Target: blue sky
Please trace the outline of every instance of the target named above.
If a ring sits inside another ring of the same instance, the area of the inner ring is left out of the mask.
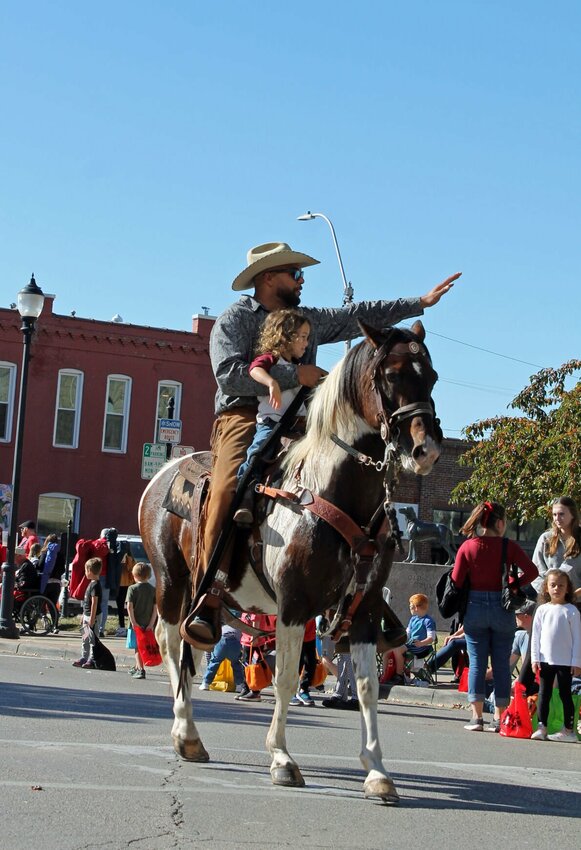
[[[305,305],[341,305],[342,285],[329,229],[323,221],[297,222],[296,217],[307,210],[323,212],[334,222],[346,271],[358,300],[418,295],[458,269],[464,276],[444,301],[424,315],[428,343],[441,380],[434,395],[446,435],[455,437],[471,421],[506,412],[506,406],[538,367],[556,366],[578,355],[581,297],[579,293],[581,6],[575,2],[389,2],[199,3],[180,0],[87,3],[31,0],[24,4],[3,4],[0,10],[0,68],[3,87],[0,144],[0,304],[7,307],[33,271],[45,292],[56,293],[55,311],[108,320],[118,312],[127,322],[191,329],[191,316],[207,306],[215,316],[235,298],[229,284],[244,266],[247,248],[262,242],[283,240],[323,261],[306,277]],[[340,344],[321,349],[320,364],[328,368],[344,351]]]

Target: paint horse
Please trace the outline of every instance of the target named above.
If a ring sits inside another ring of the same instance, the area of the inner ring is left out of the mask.
[[[270,501],[260,526],[263,575],[259,579],[251,566],[248,545],[236,547],[244,558],[235,558],[228,579],[226,598],[240,610],[277,614],[276,642],[275,709],[265,744],[271,756],[271,778],[275,785],[298,787],[305,785],[298,765],[288,752],[285,734],[288,704],[296,691],[300,654],[306,621],[327,610],[336,612],[332,624],[337,634],[348,632],[362,721],[361,761],[366,772],[364,794],[390,804],[398,803],[398,793],[382,762],[377,719],[378,681],[376,663],[376,646],[381,626],[382,594],[394,558],[395,540],[385,516],[398,468],[426,476],[439,458],[442,435],[430,395],[437,378],[424,343],[424,326],[417,320],[411,330],[392,328],[383,333],[361,324],[365,336],[334,369],[314,392],[309,410],[305,435],[294,443],[282,460],[280,484],[264,490]],[[159,618],[156,634],[173,686],[175,719],[172,731],[175,751],[184,759],[203,762],[209,759],[193,719],[191,701],[191,673],[184,669],[185,683],[180,689],[180,624],[200,577],[191,573],[192,547],[197,527],[163,509],[164,497],[177,468],[177,459],[160,470],[145,490],[139,508],[140,531],[156,575]]]
[[[406,519],[406,530],[410,540],[408,553],[405,562],[412,563],[417,562],[416,544],[423,542],[433,542],[444,550],[447,556],[446,566],[454,563],[456,547],[452,531],[449,527],[442,523],[436,523],[419,520],[413,507],[407,506],[398,510]]]

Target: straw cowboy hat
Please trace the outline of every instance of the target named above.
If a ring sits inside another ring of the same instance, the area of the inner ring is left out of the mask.
[[[305,254],[292,250],[288,244],[280,242],[262,244],[252,248],[247,252],[247,267],[233,280],[232,289],[238,291],[250,288],[254,277],[264,271],[287,266],[305,267],[314,265],[321,262]]]

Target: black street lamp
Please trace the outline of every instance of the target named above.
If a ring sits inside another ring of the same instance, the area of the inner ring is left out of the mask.
[[[24,346],[21,373],[19,405],[13,466],[11,522],[10,524],[6,562],[2,566],[2,593],[0,605],[0,638],[19,639],[19,632],[13,619],[13,595],[15,580],[15,554],[18,524],[18,509],[20,485],[22,452],[26,407],[27,384],[30,355],[30,345],[36,322],[42,311],[44,302],[44,295],[32,275],[30,282],[17,295],[17,307],[22,319],[21,328]]]

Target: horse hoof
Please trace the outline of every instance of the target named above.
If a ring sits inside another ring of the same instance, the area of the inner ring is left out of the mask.
[[[365,798],[378,798],[388,805],[396,805],[400,803],[400,798],[396,790],[392,780],[388,777],[382,777],[366,781],[364,787]]]
[[[202,743],[199,739],[195,741],[186,741],[178,739],[174,737],[173,742],[174,749],[178,756],[186,761],[201,762],[209,762],[209,755]]]
[[[305,782],[297,765],[288,765],[286,766],[279,766],[271,769],[272,784],[289,787],[305,787]]]

